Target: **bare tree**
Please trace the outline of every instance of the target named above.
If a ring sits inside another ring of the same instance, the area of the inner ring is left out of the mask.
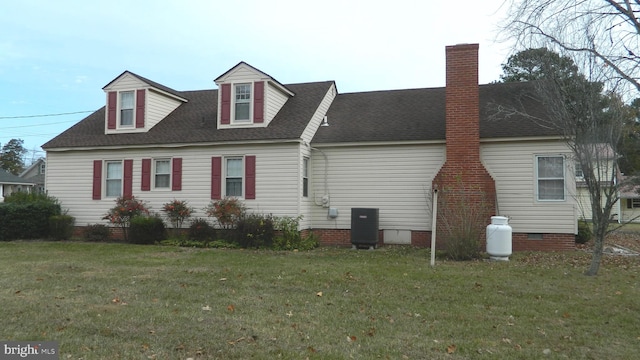
[[[515,39],[518,48],[552,47],[562,52],[570,53],[574,60],[581,57],[595,60],[607,74],[607,84],[624,82],[640,92],[640,22],[638,18],[640,11],[640,0],[615,1],[611,0],[508,0],[509,10],[503,33],[511,39]]]
[[[574,165],[582,169],[585,185],[588,191],[591,205],[594,241],[593,258],[586,275],[597,275],[603,252],[605,238],[610,229],[609,224],[613,217],[612,211],[619,198],[619,189],[622,185],[618,178],[618,147],[625,130],[625,124],[634,114],[630,106],[626,105],[616,91],[616,86],[605,90],[605,81],[609,79],[609,72],[601,67],[595,56],[582,63],[583,75],[567,56],[560,57],[552,51],[538,49],[522,51],[518,57],[510,57],[510,64],[503,66],[506,74],[503,79],[521,79],[520,72],[527,76],[531,74],[528,68],[536,68],[538,75],[532,83],[530,92],[521,94],[522,97],[533,97],[545,107],[545,117],[535,117],[524,110],[524,106],[517,108],[496,108],[492,117],[504,120],[512,115],[526,116],[538,125],[553,129],[563,137],[572,152]],[[527,65],[523,72],[521,64]],[[557,66],[563,62],[565,66]]]
[[[590,195],[595,244],[591,265],[586,272],[587,275],[596,275],[599,269],[612,209],[618,198],[618,191],[621,184],[616,181],[618,169],[616,159],[610,160],[608,155],[616,155],[628,113],[628,107],[624,105],[623,99],[634,98],[640,88],[640,11],[640,0],[510,0],[509,14],[503,33],[516,41],[517,46],[523,48],[548,47],[572,58],[588,77],[588,82],[565,83],[552,79],[538,83],[537,94],[549,109],[550,115],[548,119],[538,119],[562,132],[584,174],[585,183]],[[593,87],[595,83],[602,84],[601,90]],[[629,96],[628,89],[633,91]]]

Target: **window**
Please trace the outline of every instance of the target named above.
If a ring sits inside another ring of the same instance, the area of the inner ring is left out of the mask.
[[[44,162],[40,164],[40,174],[45,174],[46,166],[46,162],[45,164]]]
[[[309,183],[308,174],[308,169],[309,159],[304,157],[303,162],[303,170],[302,174],[303,180],[303,197],[308,197],[308,187]]]
[[[537,199],[543,201],[560,201],[565,200],[564,160],[564,156],[536,156],[537,170]]]
[[[632,199],[627,199],[627,208],[631,209],[634,208],[640,208],[640,198],[634,198]]]
[[[134,92],[132,91],[120,92],[120,126],[124,127],[128,127],[133,126],[134,110]]]
[[[227,158],[225,166],[225,182],[226,196],[242,197],[243,175],[243,158]]]
[[[251,84],[246,84],[239,84],[235,85],[235,121],[250,121],[251,93]]]
[[[168,159],[159,159],[155,161],[155,165],[154,180],[155,188],[169,188],[171,183],[171,161]]]
[[[118,161],[107,161],[106,164],[106,197],[117,197],[121,195],[122,187],[122,162]]]
[[[575,177],[578,178],[584,178],[584,173],[582,168],[578,163],[576,166],[575,173]]]

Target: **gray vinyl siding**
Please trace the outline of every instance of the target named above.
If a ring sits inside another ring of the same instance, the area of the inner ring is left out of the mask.
[[[321,228],[349,229],[351,208],[379,208],[379,229],[417,230],[431,231],[431,184],[444,161],[445,147],[440,144],[409,145],[322,147],[322,152],[327,155],[326,162],[319,150],[312,151],[312,179],[310,189],[313,204],[313,227]],[[334,220],[327,217],[328,208],[321,207],[321,197],[326,194],[330,197],[330,207],[338,208],[339,216]]]
[[[577,211],[577,205],[575,199],[575,178],[572,171],[573,167],[570,160],[571,152],[563,141],[519,141],[510,142],[481,143],[481,159],[487,169],[494,178],[497,192],[497,203],[499,215],[510,217],[509,223],[515,233],[575,233],[577,229],[576,219]],[[538,201],[536,194],[536,176],[535,161],[536,155],[565,155],[565,201]]]
[[[270,82],[266,81],[265,92],[265,120],[266,124],[270,123],[286,102],[288,100],[289,96],[281,91]]]
[[[145,128],[150,129],[158,123],[179,106],[180,106],[181,102],[177,100],[158,93],[152,90],[148,90],[146,93],[145,116]]]
[[[93,160],[133,160],[133,195],[145,201],[154,212],[161,212],[162,204],[174,199],[185,200],[196,210],[195,217],[205,217],[203,209],[210,202],[211,156],[233,156],[256,155],[256,200],[244,200],[251,212],[296,217],[299,211],[298,192],[291,190],[299,187],[299,143],[281,145],[194,147],[172,148],[156,148],[117,150],[48,152],[48,161],[49,167],[46,178],[49,194],[59,199],[64,209],[69,209],[69,215],[76,217],[76,224],[80,226],[96,223],[107,223],[100,219],[114,203],[115,198],[107,198],[103,196],[101,200],[92,200]],[[182,191],[161,190],[141,191],[141,159],[146,158],[170,158],[177,157],[182,158]]]

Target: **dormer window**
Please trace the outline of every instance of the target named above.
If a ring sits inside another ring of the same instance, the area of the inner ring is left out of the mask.
[[[251,87],[251,83],[244,83],[235,85],[235,108],[234,117],[235,121],[240,121],[242,122],[251,120]]]
[[[123,92],[120,92],[120,127],[132,127],[134,123],[133,124],[134,116],[134,91],[127,91]]]
[[[241,61],[240,63],[213,81],[219,86],[218,97],[218,129],[262,127],[267,127],[290,97],[296,95],[267,74]]]

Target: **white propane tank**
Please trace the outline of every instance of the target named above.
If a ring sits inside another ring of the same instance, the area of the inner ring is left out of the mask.
[[[512,229],[508,224],[508,218],[503,216],[491,216],[491,224],[486,227],[486,250],[492,260],[508,261],[509,257],[512,253]]]

